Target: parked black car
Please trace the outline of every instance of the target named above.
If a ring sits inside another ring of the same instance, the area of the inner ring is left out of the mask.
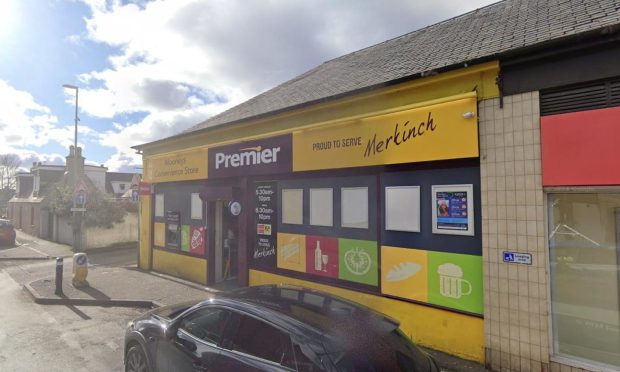
[[[201,302],[191,302],[155,309],[130,322],[126,331],[124,359],[126,371],[440,371],[435,362],[398,329],[398,322],[361,305],[323,292],[291,286],[257,286],[215,295]]]

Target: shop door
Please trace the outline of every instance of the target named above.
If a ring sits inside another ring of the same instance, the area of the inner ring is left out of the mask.
[[[214,263],[211,268],[214,273],[214,283],[213,287],[220,289],[230,289],[238,287],[237,275],[238,265],[239,228],[238,217],[232,215],[229,211],[228,205],[231,202],[227,200],[218,200],[213,203],[215,208],[214,239]]]

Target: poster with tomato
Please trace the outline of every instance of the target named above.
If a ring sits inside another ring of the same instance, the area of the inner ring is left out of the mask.
[[[338,239],[339,243],[339,278],[350,281],[377,286],[378,284],[378,249],[376,241],[371,241],[347,239]]]
[[[206,232],[204,227],[191,226],[190,231],[190,241],[189,243],[190,253],[201,255],[204,255],[205,251]]]

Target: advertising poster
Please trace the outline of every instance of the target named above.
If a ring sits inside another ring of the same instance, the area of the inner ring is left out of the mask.
[[[339,243],[339,278],[354,282],[376,286],[378,285],[378,253],[377,242],[373,241],[346,239],[338,239]]]
[[[190,253],[197,254],[203,256],[205,253],[206,232],[204,227],[190,226],[190,234],[189,249]]]
[[[277,184],[274,182],[256,182],[254,190],[254,222],[255,240],[252,253],[252,259],[254,264],[273,268],[276,266],[277,221]]]
[[[166,211],[166,248],[175,249],[180,249],[180,243],[181,238],[180,233],[181,228],[180,223],[180,213],[173,211]]]
[[[165,224],[163,223],[154,223],[154,246],[160,247],[164,247],[165,245]]]
[[[433,225],[433,233],[438,234],[461,235],[474,235],[473,185],[432,185]]]
[[[428,302],[434,304],[478,314],[483,314],[482,256],[438,252],[428,251]]]
[[[277,267],[280,268],[302,272],[306,272],[306,239],[305,235],[291,234],[279,233],[277,236]]]
[[[182,225],[181,230],[181,250],[185,252],[189,252],[189,246],[190,230],[190,226],[188,225]]]
[[[339,255],[338,252],[338,239],[333,237],[313,236],[306,236],[306,273],[333,278],[338,278],[339,273],[338,268]]]
[[[382,293],[408,299],[424,302],[428,302],[428,276],[427,251],[414,249],[383,246],[381,248],[381,270],[382,276],[381,289]]]

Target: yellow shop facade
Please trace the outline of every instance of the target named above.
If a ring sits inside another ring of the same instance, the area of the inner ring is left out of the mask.
[[[350,298],[398,319],[402,328],[418,343],[483,363],[484,359],[482,242],[478,113],[479,102],[497,97],[498,63],[488,62],[435,75],[246,120],[201,129],[136,147],[143,154],[144,182],[141,186],[140,267],[183,278],[200,284],[222,288],[273,283],[286,283],[315,288]]]

